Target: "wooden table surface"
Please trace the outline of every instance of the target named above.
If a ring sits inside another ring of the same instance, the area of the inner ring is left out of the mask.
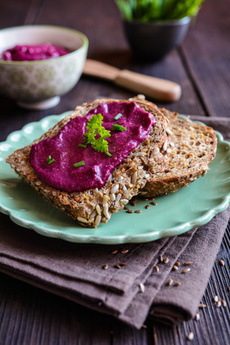
[[[89,39],[89,48],[88,57],[108,63],[120,68],[125,68],[145,74],[168,79],[180,83],[183,92],[180,100],[172,103],[155,102],[160,106],[164,106],[183,114],[230,117],[230,2],[225,0],[210,0],[205,2],[197,18],[192,25],[182,45],[160,61],[146,63],[135,60],[124,37],[120,15],[113,0],[0,0],[0,28],[31,24],[47,24],[65,26],[77,29],[85,33]],[[208,307],[201,311],[201,318],[199,322],[193,320],[179,323],[175,328],[147,322],[147,327],[137,331],[109,317],[88,310],[69,301],[14,279],[4,274],[0,274],[0,345],[13,344],[21,345],[50,344],[73,344],[128,345],[141,344],[145,345],[156,344],[160,345],[187,344],[186,335],[193,330],[195,337],[192,344],[230,344],[229,320],[230,294],[226,286],[230,286],[229,265],[230,230],[228,227],[216,260],[203,300]],[[32,121],[36,121],[50,114],[58,114],[73,108],[77,105],[100,97],[127,98],[134,96],[132,92],[120,88],[105,81],[82,77],[76,87],[62,98],[60,104],[52,109],[41,111],[31,111],[20,108],[12,101],[0,95],[0,141],[4,141],[9,133]],[[215,292],[223,297],[228,303],[227,307],[219,310],[213,305],[212,298]],[[224,277],[220,273],[219,258],[226,257],[226,273]],[[11,228],[12,222],[8,217],[0,214],[0,224]]]

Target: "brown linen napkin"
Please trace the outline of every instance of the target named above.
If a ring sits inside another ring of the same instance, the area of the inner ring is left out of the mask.
[[[186,249],[178,259],[182,266],[179,267],[178,271],[172,271],[170,277],[174,282],[179,280],[182,285],[175,289],[166,284],[159,292],[154,300],[153,304],[150,311],[150,315],[155,319],[171,324],[175,323],[178,319],[183,320],[188,320],[194,316],[197,310],[197,302],[201,301],[205,287],[210,275],[210,268],[213,264],[222,238],[218,228],[224,229],[230,216],[230,207],[228,210],[214,218],[211,222],[196,232]],[[182,273],[185,268],[191,268],[191,271],[184,274]],[[193,262],[188,267],[182,264],[189,261]],[[208,230],[208,236],[206,233]]]
[[[5,273],[94,309],[111,314],[129,324],[139,328],[147,317],[148,313],[152,316],[166,320],[187,319],[193,315],[196,310],[206,286],[210,272],[230,215],[229,210],[217,216],[208,224],[198,229],[191,230],[182,235],[143,244],[127,244],[115,246],[92,245],[76,244],[41,236],[27,229],[20,228],[14,224],[6,217],[2,215],[0,253],[0,270]],[[172,272],[173,265],[178,258],[181,262],[188,260],[193,262],[191,271],[185,275],[178,272]],[[230,125],[230,121],[217,119],[216,125],[222,128],[222,134],[226,133]],[[176,279],[175,274],[179,274],[181,286],[167,286],[168,278]],[[159,263],[159,255],[170,258],[168,263]],[[208,261],[199,255],[206,255],[205,247],[210,256]],[[108,265],[108,269],[101,268],[106,264]],[[215,120],[211,119],[214,128]],[[160,267],[158,272],[154,266]],[[121,268],[115,268],[118,263]],[[188,289],[190,283],[193,288]],[[206,123],[210,120],[205,118]]]
[[[230,206],[226,211],[216,216],[207,224],[195,230],[192,238],[187,247],[177,259],[180,263],[178,270],[172,270],[166,280],[161,289],[156,296],[152,304],[149,315],[155,319],[169,324],[173,324],[177,322],[178,319],[187,321],[194,316],[204,293],[212,268],[226,228],[230,217]],[[172,285],[168,285],[168,280],[170,279],[174,280]],[[175,282],[180,282],[182,285],[174,286]],[[189,269],[191,270],[183,274],[183,271]],[[192,263],[189,265],[184,265],[188,262]]]
[[[75,244],[43,237],[38,235],[32,231],[19,228],[12,224],[9,226],[3,226],[1,232],[0,255],[0,269],[5,272],[44,288],[50,291],[64,295],[77,302],[81,302],[87,306],[106,312],[118,315],[125,312],[133,298],[140,290],[139,284],[144,283],[147,278],[152,272],[153,266],[157,264],[159,255],[165,255],[165,252],[172,252],[170,249],[175,241],[176,237],[162,239],[150,243],[140,244],[131,244],[115,246],[89,245]],[[187,233],[177,239],[177,252],[170,254],[176,258],[193,234]],[[126,263],[121,269],[116,268],[116,264]],[[171,266],[165,266],[166,276]],[[106,263],[110,267],[106,270],[102,268]],[[157,286],[163,282],[160,278],[159,281]],[[116,254],[111,253],[118,250]],[[122,253],[122,251],[127,251],[127,253]]]

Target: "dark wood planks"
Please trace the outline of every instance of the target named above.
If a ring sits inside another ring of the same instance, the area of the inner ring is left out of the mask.
[[[18,26],[24,24],[24,21],[26,17],[28,10],[32,2],[32,0],[19,0],[21,1],[15,0],[11,0],[9,1],[1,1],[0,4],[0,19],[1,17],[0,24],[0,29],[5,28],[13,26]]]
[[[182,50],[188,69],[208,115],[213,116],[229,116],[230,112],[230,98],[227,91],[230,89],[230,39],[230,6],[228,1],[222,0],[210,0],[205,2],[194,24],[191,28],[183,45]]]

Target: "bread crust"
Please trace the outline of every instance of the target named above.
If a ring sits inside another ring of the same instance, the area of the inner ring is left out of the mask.
[[[142,196],[149,197],[153,197],[159,195],[169,194],[187,186],[201,176],[205,175],[209,167],[210,162],[214,159],[216,153],[217,143],[217,138],[214,130],[210,127],[201,125],[194,122],[188,118],[184,119],[178,117],[178,113],[172,112],[163,108],[161,111],[169,121],[168,126],[166,130],[171,142],[168,147],[168,165],[164,171],[152,174],[145,186],[140,193]]]
[[[42,195],[45,200],[61,211],[70,216],[80,224],[86,227],[96,227],[102,222],[106,223],[110,218],[112,214],[122,210],[131,198],[138,194],[139,190],[144,187],[150,175],[165,169],[167,162],[167,157],[163,148],[164,144],[167,139],[166,129],[168,122],[166,118],[154,104],[146,102],[136,99],[135,102],[146,111],[152,113],[156,119],[156,123],[151,129],[148,138],[129,154],[119,166],[115,168],[102,188],[90,189],[86,191],[69,193],[51,187],[38,178],[34,170],[29,161],[29,157],[32,144],[37,143],[47,138],[54,137],[67,122],[77,116],[85,116],[92,109],[96,108],[100,103],[117,102],[127,102],[127,100],[107,99],[100,99],[89,103],[85,103],[81,106],[76,107],[74,111],[59,122],[53,127],[32,143],[21,149],[17,150],[6,159],[6,160],[21,178],[25,181],[38,193]]]

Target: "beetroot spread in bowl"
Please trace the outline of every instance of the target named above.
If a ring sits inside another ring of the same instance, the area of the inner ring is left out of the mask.
[[[84,34],[76,30],[68,28],[48,25],[27,25],[23,26],[8,28],[0,30],[0,55],[4,54],[4,58],[0,57],[0,93],[11,98],[16,101],[19,106],[31,109],[46,109],[56,106],[60,100],[60,97],[70,91],[77,83],[81,76],[87,54],[88,46],[88,39]]]
[[[85,117],[78,116],[69,121],[59,132],[56,136],[44,140],[32,146],[30,154],[30,162],[39,178],[52,187],[69,193],[102,187],[112,172],[140,143],[146,139],[152,126],[156,123],[153,115],[145,111],[133,102],[110,102],[108,103],[102,103],[96,108],[90,111]],[[108,145],[108,155],[104,152],[99,152],[93,148],[90,144],[84,146],[84,137],[87,132],[87,125],[94,115],[103,115],[103,125],[104,129],[110,131],[110,136],[106,138]],[[125,128],[125,130],[117,130],[117,128]]]
[[[55,45],[48,43],[43,43],[45,44],[33,45],[17,45],[12,48],[5,50],[1,55],[1,59],[7,61],[35,61],[49,59],[59,57],[68,54],[70,51],[60,46]]]

